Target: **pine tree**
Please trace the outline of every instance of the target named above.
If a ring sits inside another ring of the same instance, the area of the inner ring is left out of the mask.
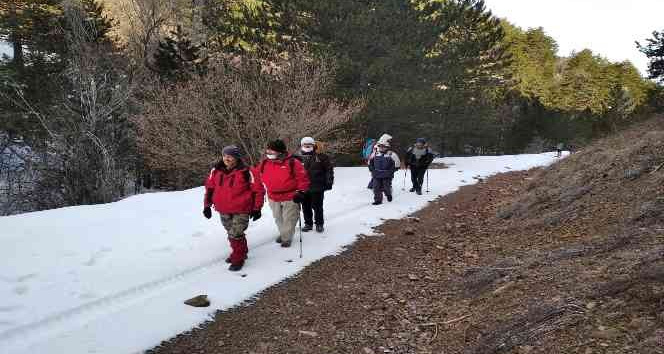
[[[0,121],[0,130],[12,130],[24,136],[39,136],[44,132],[40,131],[38,122],[25,118],[24,111],[17,103],[16,91],[19,87],[23,98],[38,110],[45,109],[51,105],[53,100],[61,97],[59,82],[72,53],[67,43],[70,29],[64,13],[64,2],[60,0],[13,0],[0,2],[0,40],[9,41],[13,48],[13,59],[3,67],[7,85],[0,86],[6,117]],[[81,19],[89,34],[86,40],[90,43],[108,40],[108,35],[113,25],[113,21],[105,16],[103,7],[98,0],[80,0],[79,4],[85,14]]]
[[[176,30],[172,32],[170,36],[165,38],[159,42],[157,50],[154,56],[153,70],[158,73],[163,80],[170,81],[183,81],[189,79],[192,74],[202,74],[205,69],[206,60],[202,55],[200,46],[194,45],[179,25]]]
[[[643,53],[648,57],[650,61],[648,66],[649,78],[656,80],[661,83],[664,83],[664,29],[661,32],[653,31],[653,37],[647,40],[647,44],[644,46],[637,42],[637,46],[642,53]]]

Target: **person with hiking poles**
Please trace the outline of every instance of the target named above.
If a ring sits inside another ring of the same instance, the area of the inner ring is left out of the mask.
[[[315,222],[315,230],[320,233],[324,231],[324,210],[323,205],[324,193],[332,189],[334,178],[333,164],[327,155],[318,151],[318,145],[312,137],[306,137],[301,140],[300,149],[293,156],[302,162],[307,171],[310,182],[309,188],[306,192],[302,204],[302,209],[304,217],[304,223],[303,232],[307,232],[312,230]]]
[[[290,247],[297,224],[300,219],[300,205],[305,199],[305,193],[309,188],[310,183],[308,175],[301,161],[288,154],[286,144],[281,140],[275,140],[268,143],[265,153],[266,157],[257,167],[267,191],[269,204],[279,231],[279,235],[276,240],[283,247]]]
[[[243,163],[241,150],[237,146],[231,145],[222,149],[222,158],[211,171],[205,183],[204,209],[203,214],[209,220],[212,215],[212,205],[219,212],[222,224],[227,232],[232,252],[225,262],[230,263],[229,270],[238,271],[242,268],[247,257],[248,247],[245,232],[248,228],[249,220],[256,221],[261,218],[261,210],[264,203],[265,190],[259,175]]]
[[[389,149],[389,143],[385,142],[379,142],[377,151],[373,155],[369,161],[369,169],[372,175],[373,183],[374,200],[373,205],[382,205],[383,195],[384,193],[389,203],[393,200],[392,187],[392,181],[394,177],[394,173],[400,168],[400,161],[398,155]]]
[[[422,186],[424,182],[424,177],[430,164],[433,162],[434,156],[423,137],[416,139],[416,143],[407,150],[405,162],[406,168],[410,168],[412,187],[409,192],[415,192],[420,196],[422,193]]]
[[[367,165],[371,159],[375,156],[379,149],[379,145],[382,144],[394,147],[393,138],[390,134],[385,133],[380,136],[377,142],[373,145],[371,149],[371,153],[366,157]],[[373,178],[372,176],[367,187],[369,189],[373,189]],[[396,158],[400,161],[399,156],[395,152],[391,152],[396,155]],[[394,151],[395,149],[391,149]]]

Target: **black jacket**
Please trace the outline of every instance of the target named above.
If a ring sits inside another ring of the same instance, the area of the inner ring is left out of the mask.
[[[301,151],[297,151],[293,156],[302,162],[309,175],[310,183],[309,192],[321,192],[332,189],[332,187],[334,180],[334,174],[333,165],[330,159],[326,154],[314,152],[310,153],[305,153]]]
[[[409,148],[406,154],[406,166],[413,168],[426,168],[432,163],[434,159],[434,155],[428,146],[425,146],[426,152],[420,159],[415,158],[417,157],[413,153],[413,147]]]

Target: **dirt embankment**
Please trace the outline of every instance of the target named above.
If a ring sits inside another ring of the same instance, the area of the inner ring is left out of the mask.
[[[406,220],[389,220],[378,229],[384,236],[364,237],[340,256],[325,258],[305,270],[301,275],[265,291],[253,304],[218,313],[214,321],[153,348],[150,353],[581,353],[664,353],[664,120],[659,118],[619,136],[598,143],[546,169],[500,175],[442,198]]]

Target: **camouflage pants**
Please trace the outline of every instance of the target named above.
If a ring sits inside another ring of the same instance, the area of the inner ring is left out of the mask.
[[[248,227],[250,218],[249,214],[221,214],[221,221],[228,234],[229,238],[239,239],[243,238]]]

